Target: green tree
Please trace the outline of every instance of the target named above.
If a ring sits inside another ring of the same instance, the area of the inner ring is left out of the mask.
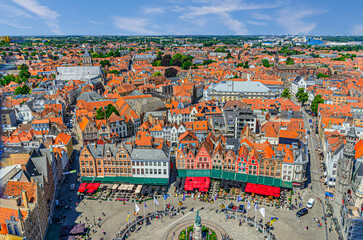
[[[286,98],[290,98],[291,96],[288,88],[285,88],[282,93],[281,96],[281,97]]]
[[[216,61],[209,59],[208,60],[204,60],[203,63],[203,65],[208,65]]]
[[[153,75],[151,76],[161,76],[163,75],[159,72],[161,71],[155,71]]]
[[[11,81],[15,82],[16,81],[16,77],[15,76],[11,74],[12,75],[8,75],[4,76],[2,80],[0,80],[0,84],[3,86],[4,86],[8,85]]]
[[[164,55],[161,60],[161,66],[170,66],[171,61],[172,57],[169,55]]]
[[[330,77],[330,75],[327,75],[323,73],[318,73],[317,75],[317,79],[324,78],[324,79]]]
[[[296,96],[297,100],[299,98],[301,94],[305,92],[305,89],[303,88],[299,88],[298,91],[295,96]]]
[[[168,78],[176,77],[178,73],[178,70],[174,68],[167,68],[165,71],[165,77]]]
[[[26,94],[30,93],[31,89],[26,85],[21,86],[23,87],[20,86],[16,88],[14,94],[17,95],[22,94]]]
[[[288,65],[293,65],[294,63],[294,59],[290,57],[287,57],[285,64]]]
[[[311,109],[316,115],[317,113],[319,104],[322,103],[324,103],[324,99],[321,98],[323,97],[319,94],[315,96],[311,104]]]
[[[171,61],[171,65],[174,66],[176,66],[181,67],[183,63],[182,62],[179,58],[175,58],[173,57]]]
[[[301,93],[298,99],[302,104],[303,106],[304,104],[304,103],[308,101],[309,95],[308,97],[308,93],[304,92],[302,93]]]
[[[249,67],[249,62],[247,61],[245,61],[243,67],[244,69],[248,69]]]
[[[28,70],[28,66],[26,64],[22,64],[17,67],[18,70],[23,70],[27,71]]]
[[[100,63],[103,69],[106,65],[109,67],[111,66],[111,62],[110,64],[109,60],[103,60],[101,61],[100,62]]]
[[[115,75],[118,76],[119,75],[119,71],[115,70],[111,70],[113,71],[110,71],[110,73]]]
[[[27,70],[21,70],[19,73],[20,82],[25,82],[29,79],[30,75],[30,72]]]
[[[154,66],[161,66],[161,60],[156,60],[151,64]]]
[[[96,119],[98,120],[105,119],[105,113],[101,107],[97,109],[96,114]]]
[[[269,68],[271,66],[268,60],[266,59],[262,59],[261,62],[264,67]]]
[[[182,64],[182,69],[186,70],[190,69],[191,65],[192,67],[192,62],[188,60],[186,61]]]
[[[107,118],[108,118],[113,114],[111,113],[116,113],[114,114],[119,115],[119,113],[114,105],[110,104],[109,104],[106,109],[106,112],[105,113]]]

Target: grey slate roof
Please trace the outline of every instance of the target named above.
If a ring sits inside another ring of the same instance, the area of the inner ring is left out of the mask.
[[[169,160],[163,150],[159,149],[133,149],[131,156],[131,159],[134,160],[144,160],[161,161],[167,161]]]
[[[233,92],[252,93],[254,92],[265,93],[271,90],[263,84],[262,83],[253,81],[254,82],[246,81],[223,81],[211,87],[211,90],[219,91],[224,92]]]
[[[85,100],[86,102],[90,102],[102,100],[104,99],[96,92],[94,91],[90,91],[92,92],[84,92],[76,99],[79,100]]]
[[[102,70],[100,66],[74,66],[70,67],[57,67],[56,72],[57,72],[56,76],[56,80],[89,80],[89,79],[97,77],[103,74]]]

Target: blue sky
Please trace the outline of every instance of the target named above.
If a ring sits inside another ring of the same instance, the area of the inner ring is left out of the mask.
[[[42,0],[0,0],[0,35],[188,35],[213,35],[296,34],[301,33],[313,35],[363,35],[363,21],[361,17],[363,6],[363,0],[285,0],[191,0],[185,1],[175,0]]]

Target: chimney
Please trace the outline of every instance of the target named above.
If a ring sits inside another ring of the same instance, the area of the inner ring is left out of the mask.
[[[22,200],[25,208],[28,209],[29,207],[28,201],[27,194],[25,190],[23,190],[21,194]]]

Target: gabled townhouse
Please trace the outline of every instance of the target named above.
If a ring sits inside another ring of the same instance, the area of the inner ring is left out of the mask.
[[[306,90],[306,82],[304,78],[305,77],[297,76],[291,83],[291,93],[295,95],[297,93],[299,88],[304,88],[302,89]]]
[[[204,140],[201,144],[201,145],[197,151],[197,153],[195,157],[194,165],[194,169],[212,169],[212,161],[213,147],[211,143],[207,140]]]

